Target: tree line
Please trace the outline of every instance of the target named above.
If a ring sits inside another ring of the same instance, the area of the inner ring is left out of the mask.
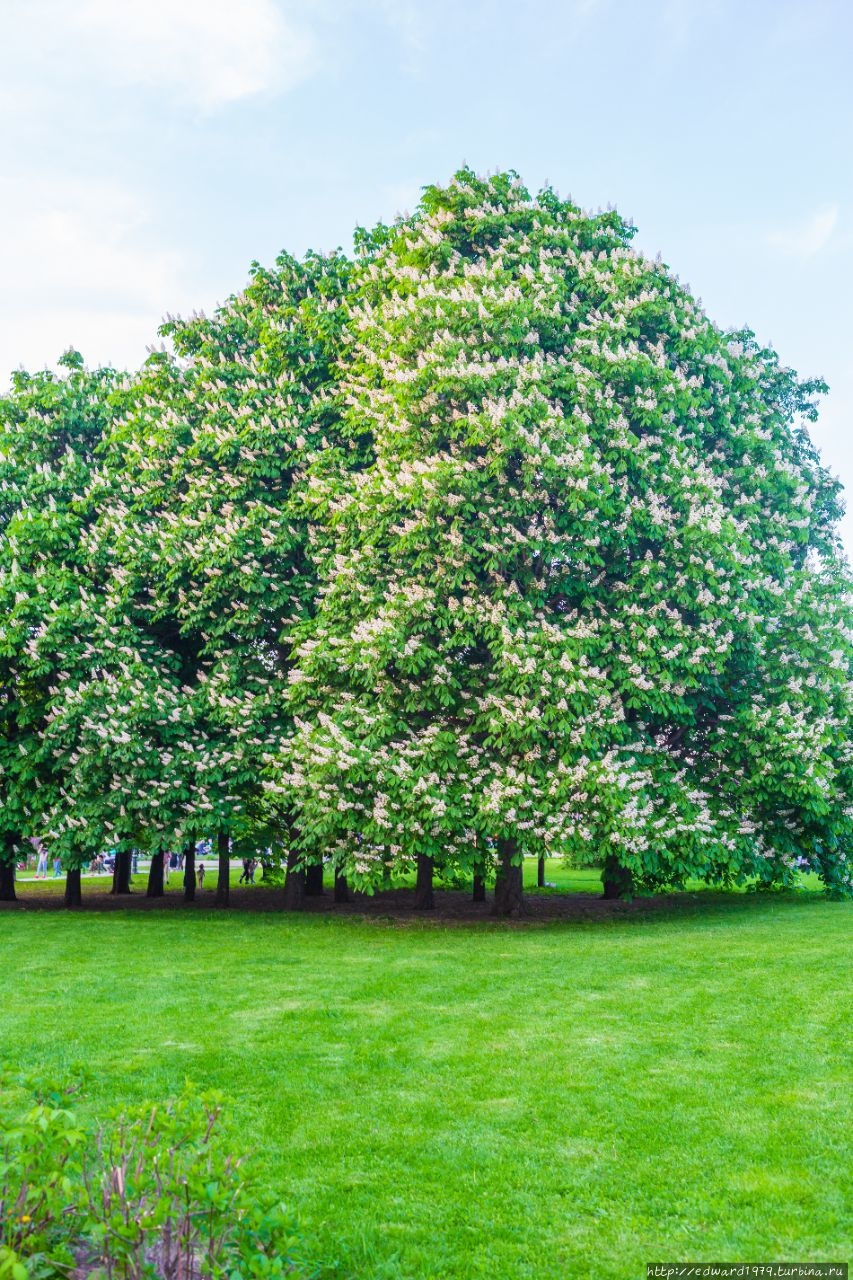
[[[126,867],[130,849],[186,851],[190,895],[195,842],[212,839],[225,869],[228,853],[268,850],[285,865],[291,906],[331,859],[341,895],[414,870],[418,906],[431,907],[434,876],[494,883],[496,913],[520,911],[522,857],[602,860],[607,895],[679,885],[693,876],[719,883],[787,884],[814,870],[833,894],[851,893],[851,586],[839,539],[840,487],[823,466],[808,433],[824,384],[799,378],[749,332],[722,331],[667,267],[632,248],[633,228],[614,211],[586,213],[548,188],[532,196],[513,172],[482,179],[465,168],[448,185],[426,187],[415,213],[356,234],[354,253],[282,255],[212,314],[169,319],[141,371],[91,369],[71,350],[55,372],[15,373],[0,412],[0,898],[14,896],[14,863],[33,836],[63,860],[69,903],[80,902],[80,867],[109,847]]]

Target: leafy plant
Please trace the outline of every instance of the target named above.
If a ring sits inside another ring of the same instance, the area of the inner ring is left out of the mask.
[[[178,1098],[121,1112],[87,1129],[70,1109],[39,1103],[7,1118],[0,1147],[0,1276],[5,1280],[39,1280],[43,1276],[64,1275],[76,1267],[111,1280],[183,1280],[310,1275],[301,1258],[302,1243],[288,1212],[222,1140],[218,1130],[224,1099],[189,1088]],[[7,1108],[14,1099],[19,1105],[24,1091],[15,1088],[7,1096]]]
[[[78,1193],[81,1183],[81,1154],[86,1135],[72,1112],[65,1107],[39,1102],[16,1115],[4,1115],[0,1144],[0,1276],[5,1280],[33,1280],[42,1275],[53,1274],[51,1267],[70,1266],[73,1262],[71,1242],[81,1226],[81,1207]]]

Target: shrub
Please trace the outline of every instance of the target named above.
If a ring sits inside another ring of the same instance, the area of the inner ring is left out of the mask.
[[[86,1129],[67,1107],[39,1103],[22,1109],[21,1088],[6,1092],[2,1110],[17,1108],[17,1113],[4,1117],[0,1146],[0,1280],[33,1280],[71,1273],[98,1276],[108,1280],[215,1280],[309,1276],[299,1236],[290,1215],[242,1160],[226,1149],[218,1130],[224,1099],[189,1088],[175,1100],[123,1111]]]
[[[21,1090],[3,1091],[3,1118],[0,1124],[0,1277],[4,1280],[31,1280],[56,1273],[56,1269],[74,1263],[70,1244],[81,1226],[80,1188],[82,1147],[86,1136],[69,1109],[40,1102],[15,1112],[13,1107],[22,1105]]]

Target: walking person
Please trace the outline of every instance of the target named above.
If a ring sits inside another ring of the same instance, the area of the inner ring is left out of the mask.
[[[53,858],[53,878],[59,878],[61,875],[61,859],[58,855]]]
[[[48,854],[45,845],[39,841],[38,852],[38,860],[35,878],[39,878],[46,879],[48,868]]]

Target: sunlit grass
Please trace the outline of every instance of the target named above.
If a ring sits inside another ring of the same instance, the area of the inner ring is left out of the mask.
[[[0,956],[6,981],[0,1016],[4,1055],[47,1077],[85,1062],[94,1073],[85,1105],[98,1112],[127,1098],[164,1098],[189,1078],[227,1091],[235,1145],[259,1152],[330,1277],[483,1277],[498,1280],[641,1276],[647,1260],[848,1258],[853,1247],[849,987],[850,906],[803,894],[700,893],[653,914],[531,929],[492,922],[450,928],[424,920],[405,925],[342,918],[205,911],[70,913],[0,912]],[[566,888],[597,890],[597,873],[548,867],[548,878]],[[56,891],[51,880],[21,893]]]

